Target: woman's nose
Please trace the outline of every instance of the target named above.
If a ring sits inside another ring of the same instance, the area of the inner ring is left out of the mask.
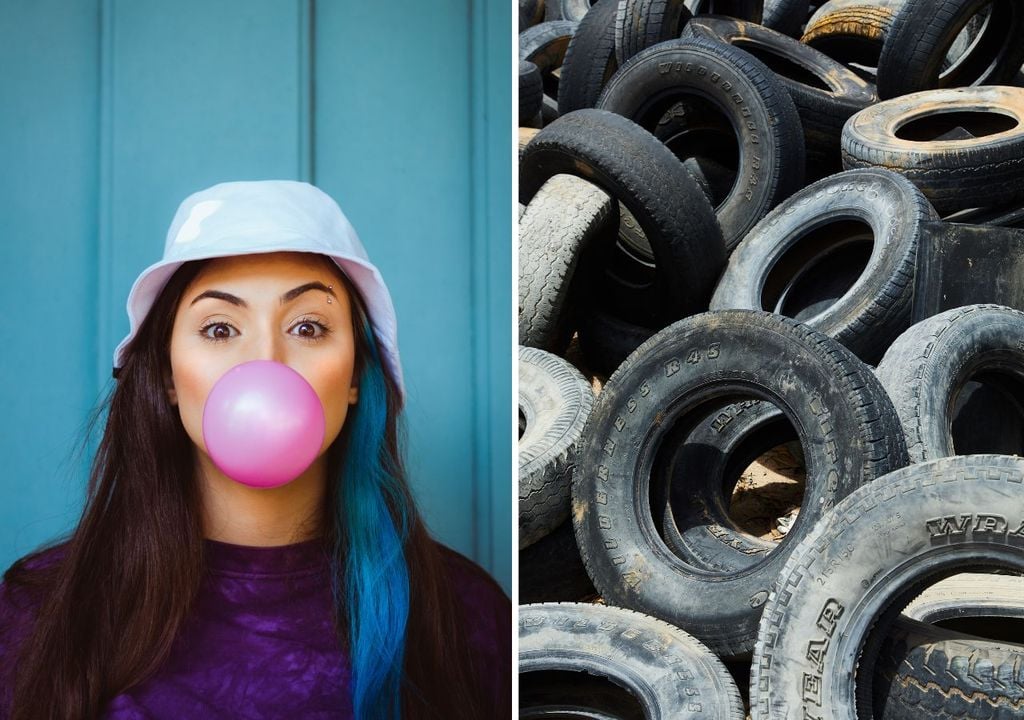
[[[269,326],[261,326],[256,332],[257,336],[253,342],[252,355],[246,359],[253,360],[270,360],[287,365],[287,338],[280,331]]]

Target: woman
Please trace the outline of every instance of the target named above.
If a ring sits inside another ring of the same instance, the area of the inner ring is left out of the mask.
[[[403,392],[391,296],[335,201],[309,184],[286,181],[222,183],[185,199],[171,224],[163,259],[145,270],[133,285],[128,304],[132,330],[115,351],[115,384],[80,523],[68,536],[15,562],[0,585],[0,718],[188,718],[225,717],[486,718],[511,716],[511,606],[508,597],[479,566],[430,537],[405,481],[397,430]],[[323,408],[323,442],[308,467],[290,480],[262,487],[236,480],[211,450],[203,416],[207,398],[226,372],[253,360],[271,361],[298,373],[308,382]]]

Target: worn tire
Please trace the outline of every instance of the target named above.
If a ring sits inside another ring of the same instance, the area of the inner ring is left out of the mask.
[[[699,638],[721,656],[739,657],[751,652],[762,605],[791,548],[808,532],[814,519],[861,483],[906,463],[906,453],[890,401],[870,370],[831,338],[784,317],[753,311],[723,311],[701,314],[670,325],[639,347],[616,371],[601,390],[587,424],[572,489],[574,525],[586,568],[596,587],[609,602],[629,606],[669,621]],[[771,400],[804,430],[805,446],[822,448],[830,468],[808,473],[823,480],[806,488],[803,510],[784,541],[755,565],[732,574],[710,572],[682,561],[658,538],[655,515],[660,516],[664,506],[654,508],[647,498],[664,496],[652,483],[660,475],[654,460],[658,448],[683,436],[691,424],[704,418],[714,405],[746,397]]]
[[[801,41],[857,72],[861,77],[874,82],[883,45],[896,13],[905,0],[828,0],[812,15],[804,31]]]
[[[619,66],[646,48],[669,39],[678,38],[686,24],[692,17],[683,0],[619,0],[617,10],[615,25],[615,45],[616,59]]]
[[[591,304],[581,311],[581,316],[578,322],[578,335],[582,352],[588,367],[598,374],[608,376],[638,347],[655,333],[657,329],[637,325],[621,319],[596,304]]]
[[[911,601],[903,611],[904,616],[916,621],[930,624],[986,618],[1003,618],[1024,619],[1024,578],[1018,576],[975,573],[963,573],[946,578],[923,592]],[[947,628],[970,634],[979,634],[967,628],[965,624]]]
[[[520,126],[528,123],[540,111],[543,97],[543,86],[539,69],[535,64],[529,61],[519,60],[519,113],[518,118]]]
[[[741,50],[704,38],[688,38],[663,42],[640,53],[619,69],[605,87],[597,106],[625,116],[653,132],[667,110],[678,100],[707,105],[728,119],[729,129],[736,134],[739,151],[737,180],[728,195],[715,210],[728,248],[732,249],[771,208],[802,186],[804,177],[804,148],[802,126],[792,99],[771,71],[759,61]]]
[[[924,587],[946,576],[980,567],[997,567],[1024,573],[1024,461],[1019,457],[979,455],[941,459],[912,465],[860,487],[822,518],[789,556],[769,598],[760,623],[750,687],[753,717],[757,720],[820,716],[824,707],[830,720],[871,717],[872,679],[879,646],[902,606]]]
[[[958,720],[962,718],[998,720],[1018,720],[1024,709],[1024,645],[989,640],[943,630],[923,623],[900,620],[892,628],[882,644],[873,680],[874,696],[874,717],[880,720],[918,720],[925,717],[940,720]]]
[[[582,374],[562,358],[538,349],[520,346],[518,361],[521,434],[518,443],[519,477],[519,550],[523,549],[550,532],[569,516],[570,482],[576,463],[577,447],[581,440],[583,428],[592,408],[594,400],[593,390]]]
[[[626,608],[589,604],[550,603],[519,606],[519,657],[520,717],[620,717],[625,715],[616,711],[615,702],[601,703],[606,696],[587,685],[591,676],[609,679],[612,685],[627,689],[634,701],[631,708],[648,718],[743,720],[743,707],[736,684],[720,660],[693,637],[667,623]],[[552,677],[543,671],[574,672],[576,680],[555,685],[532,681],[530,674],[536,672],[538,680]]]
[[[848,171],[817,181],[785,201],[756,226],[732,254],[711,301],[711,309],[739,308],[762,309],[793,317],[834,338],[867,362],[876,363],[897,335],[909,326],[917,250],[924,224],[938,218],[921,193],[907,179],[884,169]],[[868,251],[862,225],[869,225],[874,236]],[[850,277],[857,268],[863,268],[855,277]]]
[[[888,99],[929,89],[1001,84],[1010,81],[1018,72],[1024,59],[1024,43],[1019,42],[1024,33],[1024,5],[1016,0],[907,0],[897,13],[887,34],[878,65],[878,93],[881,98]],[[990,3],[993,14],[987,27],[973,45],[973,49],[952,67],[943,71],[943,62],[957,37],[975,14]]]
[[[527,203],[547,179],[556,174],[567,173],[585,177],[627,206],[643,230],[655,256],[658,271],[654,280],[654,294],[659,299],[658,312],[668,321],[705,309],[716,279],[725,263],[725,245],[712,208],[692,177],[666,147],[641,127],[618,115],[598,109],[582,109],[565,115],[537,134],[527,147],[520,162],[520,201]]]
[[[561,67],[570,41],[578,25],[576,21],[558,20],[539,23],[520,33],[519,38],[519,59],[533,62],[540,70],[545,95],[557,100],[559,88],[559,77],[553,72]]]
[[[799,37],[810,12],[810,0],[765,0],[762,20],[761,24],[767,27],[792,37]]]
[[[559,353],[565,349],[571,337],[569,298],[579,257],[589,244],[618,225],[617,204],[606,192],[585,180],[572,175],[559,174],[548,180],[531,200],[519,224],[519,293],[518,323],[520,344]]]
[[[710,14],[730,17],[754,23],[761,23],[764,9],[764,0],[686,0],[686,6],[693,16]]]
[[[878,103],[857,113],[844,126],[842,141],[843,164],[845,168],[879,166],[894,170],[904,175],[917,185],[940,213],[1024,201],[1024,89],[992,86],[928,91],[917,93]]]
[[[589,12],[592,6],[591,0],[546,0],[544,9],[545,13],[545,19],[549,21],[558,20],[568,20],[578,22],[582,21]],[[611,0],[613,5],[615,0]]]
[[[994,413],[995,426],[986,428],[989,443],[997,443],[996,447],[985,447],[986,438],[974,434],[974,446],[967,449],[971,453],[998,451],[1007,454],[1024,451],[1024,438],[1019,434],[1024,422],[1024,312],[997,305],[971,305],[946,311],[913,325],[893,342],[875,372],[892,399],[901,422],[911,459],[916,462],[958,454],[954,439],[954,423],[960,405],[958,399],[972,378],[979,378],[1015,400],[1017,418],[1016,433],[1006,437],[998,433],[999,427],[1011,419],[1006,411]],[[982,422],[986,412],[974,412],[976,423]]]
[[[753,55],[774,72],[791,97],[799,115],[804,137],[806,163],[805,179],[812,180],[839,172],[842,168],[840,143],[843,126],[852,115],[877,101],[874,88],[847,67],[797,40],[762,26],[729,18],[696,18],[688,24],[684,35],[702,35],[730,44]]]
[[[569,44],[563,61],[559,84],[558,109],[562,115],[575,110],[594,107],[604,85],[618,67],[615,52],[615,19],[617,7],[615,0],[604,0],[596,5],[581,21]]]

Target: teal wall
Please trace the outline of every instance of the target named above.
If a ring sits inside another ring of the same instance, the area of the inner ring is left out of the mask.
[[[0,358],[4,472],[0,477],[0,568],[75,525],[95,444],[75,454],[89,412],[110,387],[111,352],[129,328],[124,304],[135,276],[162,253],[164,235],[178,203],[192,191],[226,180],[279,178],[312,181],[339,201],[389,284],[399,316],[399,342],[408,386],[409,473],[429,524],[440,539],[480,562],[510,591],[512,490],[511,203],[511,12],[479,0],[375,3],[320,0],[177,0],[0,0],[0,159],[0,256],[3,353]]]

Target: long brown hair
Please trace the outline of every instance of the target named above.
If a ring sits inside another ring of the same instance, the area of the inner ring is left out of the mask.
[[[194,447],[166,393],[165,378],[169,376],[169,346],[175,313],[184,291],[202,267],[203,261],[184,263],[168,282],[128,348],[116,385],[92,414],[87,430],[89,434],[104,408],[109,406],[108,418],[89,476],[85,506],[76,528],[14,563],[3,576],[9,588],[19,587],[38,607],[35,621],[16,661],[11,720],[77,720],[98,717],[110,699],[154,675],[167,657],[199,590],[205,566],[199,490],[195,478]],[[408,569],[410,605],[406,633],[401,700],[403,718],[485,718],[493,709],[493,699],[486,698],[468,647],[468,632],[447,574],[444,548],[430,536],[412,497],[401,462],[399,423],[401,400],[393,380],[386,372],[388,410],[384,443],[395,461],[389,470],[399,481],[409,531],[403,548]],[[336,541],[340,532],[335,514],[327,510],[336,502],[338,473],[345,448],[347,422],[328,450],[328,497],[321,520],[325,537]],[[350,293],[354,329],[365,325],[366,313],[358,291],[332,261],[326,259]],[[44,553],[59,546],[64,550],[59,561],[44,566],[36,562]],[[356,331],[356,372],[370,350]],[[347,622],[334,617],[341,645],[348,643]]]

